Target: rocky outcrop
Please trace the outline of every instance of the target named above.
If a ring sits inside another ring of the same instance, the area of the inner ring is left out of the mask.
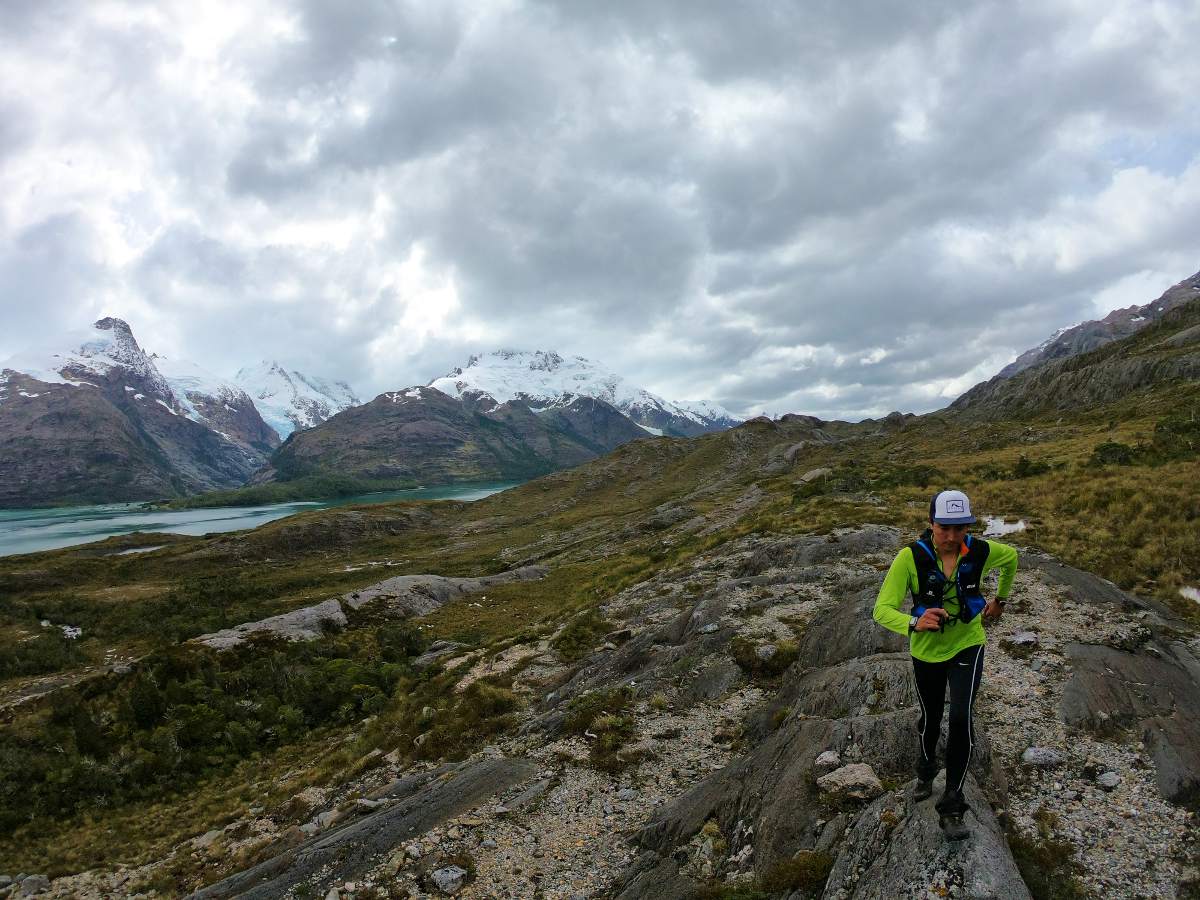
[[[430,575],[407,575],[390,578],[369,587],[348,593],[342,599],[351,609],[359,609],[370,603],[381,603],[396,616],[417,616],[429,613],[456,597],[487,590],[494,586],[519,581],[539,580],[549,571],[545,567],[527,566],[494,575],[474,578]]]
[[[1072,670],[1058,707],[1062,722],[1104,737],[1127,730],[1137,733],[1152,753],[1158,788],[1164,797],[1183,806],[1200,803],[1200,661],[1192,648],[1178,637],[1181,624],[1165,606],[1130,595],[1103,578],[1064,565],[1042,554],[1029,553],[1023,559],[1023,564],[1040,572],[1046,580],[1072,598],[1094,610],[1098,621],[1121,623],[1123,619],[1139,623],[1136,628],[1122,624],[1105,629],[1105,643],[1069,642],[1064,649]]]
[[[406,839],[425,833],[438,824],[532,776],[537,768],[525,759],[485,758],[449,765],[414,778],[403,779],[373,799],[387,802],[361,818],[342,824],[260,864],[190,895],[197,900],[234,897],[253,898],[276,898],[297,884],[317,876],[325,884],[340,884],[373,865],[376,858],[389,853]]]
[[[787,671],[776,695],[746,723],[747,752],[652,814],[634,838],[642,852],[617,882],[614,894],[622,899],[692,897],[701,885],[690,862],[691,847],[702,828],[711,827],[726,840],[728,858],[752,860],[752,871],[762,876],[804,853],[832,853],[837,859],[825,893],[831,897],[904,896],[905,885],[951,879],[956,870],[930,802],[914,808],[905,789],[889,791],[885,785],[907,782],[917,760],[913,729],[917,714],[909,657],[904,639],[878,627],[870,618],[879,577],[864,585],[854,573],[841,572],[828,588],[837,598],[799,638],[797,661]],[[593,669],[586,667],[558,692],[566,696],[604,684],[654,684],[654,675],[671,643],[687,644],[691,653],[729,638],[707,628],[726,620],[735,583],[762,584],[780,578],[792,585],[830,576],[838,560],[854,560],[896,545],[899,535],[893,529],[867,528],[846,534],[764,542],[745,556],[736,571],[741,578],[711,592],[650,638],[636,638]],[[971,876],[964,897],[1028,897],[989,803],[972,783],[968,786],[975,832],[966,852],[980,871]],[[991,747],[980,729],[973,770],[989,772]],[[919,857],[889,865],[911,851]]]
[[[340,603],[335,598],[318,604],[198,637],[193,640],[219,650],[226,650],[236,646],[255,635],[267,635],[288,640],[315,640],[331,629],[340,629],[346,625],[347,620]]]
[[[192,639],[219,650],[231,649],[254,635],[267,635],[288,640],[315,640],[330,629],[340,629],[348,623],[343,604],[349,609],[358,610],[369,604],[378,604],[391,615],[400,618],[428,614],[453,598],[489,589],[493,586],[518,581],[535,580],[544,576],[547,570],[537,567],[526,567],[499,574],[475,578],[460,578],[431,575],[414,575],[398,576],[347,594],[340,599],[331,599],[317,604]]]
[[[1184,643],[1152,641],[1132,652],[1111,647],[1073,643],[1066,648],[1073,672],[1065,688],[1060,710],[1064,723],[1104,735],[1128,728],[1139,734],[1153,756],[1158,787],[1164,797],[1183,806],[1200,803],[1200,661]]]
[[[963,844],[951,844],[944,839],[932,801],[913,803],[910,792],[889,792],[861,811],[851,822],[821,896],[825,900],[847,900],[853,898],[926,898],[931,890],[934,896],[949,896],[979,900],[1025,900],[1031,896],[1015,864],[1003,832],[973,778],[968,778],[963,791],[971,808],[964,819],[973,836]],[[935,785],[935,793],[943,788],[939,780]]]

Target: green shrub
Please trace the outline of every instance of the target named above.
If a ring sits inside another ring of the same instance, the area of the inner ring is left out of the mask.
[[[637,761],[621,752],[634,735],[634,722],[631,717],[604,713],[594,719],[590,729],[595,736],[592,740],[589,756],[589,760],[594,767],[603,771],[616,772]]]
[[[823,852],[806,850],[800,850],[792,858],[775,863],[760,879],[758,887],[765,892],[773,894],[796,890],[817,891],[822,888],[834,864],[833,856]]]
[[[1152,444],[1155,454],[1160,460],[1181,459],[1189,458],[1200,453],[1200,420],[1194,408],[1188,411],[1165,417],[1155,424]]]
[[[53,627],[25,640],[8,638],[0,639],[0,678],[39,675],[54,672],[84,664],[88,658],[77,639],[67,639],[58,627]]]
[[[1133,464],[1135,451],[1133,447],[1122,443],[1111,441],[1107,441],[1096,446],[1088,463],[1093,466],[1114,465],[1128,466]]]
[[[572,700],[569,704],[562,728],[566,733],[580,735],[591,728],[594,720],[604,714],[618,715],[630,706],[634,698],[634,690],[628,687],[621,687],[608,690],[593,691]]]
[[[798,646],[794,641],[784,640],[773,642],[776,649],[773,655],[766,659],[759,655],[758,650],[767,643],[757,644],[739,635],[730,642],[730,652],[736,663],[753,679],[764,680],[775,678],[784,672],[798,658]]]
[[[590,609],[573,618],[557,637],[553,640],[553,648],[567,661],[574,661],[581,658],[594,648],[599,637],[612,629],[612,624],[595,609]]]
[[[1022,453],[1013,468],[1012,473],[1013,478],[1020,479],[1043,474],[1051,470],[1051,465],[1047,462],[1043,460],[1031,460]]]
[[[1009,829],[1008,842],[1023,879],[1035,900],[1082,900],[1088,895],[1079,880],[1081,867],[1075,858],[1074,849],[1070,842],[1057,837],[1054,832],[1057,822],[1056,817],[1048,811],[1042,810],[1035,815],[1037,830],[1035,835],[1027,835],[1014,828]]]

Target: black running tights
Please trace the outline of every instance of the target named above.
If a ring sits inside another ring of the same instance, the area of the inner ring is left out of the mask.
[[[936,752],[940,731],[947,684],[949,684],[949,718],[946,747],[946,794],[961,792],[975,740],[973,724],[973,705],[981,679],[984,650],[983,644],[963,649],[951,659],[936,664],[912,658],[921,712],[918,723],[921,757],[918,766],[918,777],[930,781],[939,769]]]

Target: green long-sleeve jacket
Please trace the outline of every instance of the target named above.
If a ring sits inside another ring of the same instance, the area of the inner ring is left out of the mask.
[[[963,623],[956,619],[959,607],[953,572],[945,573],[948,581],[944,597],[944,606],[950,617],[942,631],[914,631],[909,635],[909,623],[912,613],[903,609],[907,595],[918,592],[917,571],[910,547],[905,547],[897,555],[888,571],[873,611],[875,621],[894,632],[910,636],[910,651],[913,657],[926,662],[940,662],[950,659],[963,649],[986,643],[986,637],[981,616],[976,616],[970,623]],[[1012,547],[999,542],[988,540],[989,551],[984,567],[984,575],[995,569],[1001,570],[996,597],[1004,600],[1010,593],[1017,568],[1017,551]],[[965,554],[961,550],[959,560]]]

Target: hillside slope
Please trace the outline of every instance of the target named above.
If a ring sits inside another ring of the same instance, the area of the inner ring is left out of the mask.
[[[1026,418],[943,413],[850,424],[792,416],[692,438],[633,440],[600,457],[471,504],[396,504],[309,512],[244,533],[180,540],[145,554],[115,557],[121,541],[0,561],[0,589],[5,595],[0,750],[0,859],[53,876],[49,896],[102,896],[146,890],[213,897],[433,893],[440,881],[460,896],[767,897],[772,898],[934,896],[1188,896],[1200,877],[1194,813],[1200,776],[1200,607],[1179,590],[1200,585],[1196,447],[1181,443],[1112,464],[1097,448],[1150,440],[1158,424],[1200,401],[1200,391],[1167,365],[1117,401]],[[921,528],[931,491],[950,484],[969,491],[981,516],[1020,518],[1021,565],[1010,610],[989,635],[969,791],[975,837],[953,849],[943,844],[929,805],[910,802],[915,710],[904,643],[869,619],[870,607],[892,555]],[[306,641],[252,639],[225,653],[188,639],[274,619],[305,623]],[[39,617],[84,628],[77,643],[40,628]]]
[[[1093,350],[1112,342],[1130,336],[1171,310],[1200,296],[1200,271],[1170,288],[1154,301],[1141,305],[1136,305],[1112,311],[1102,319],[1085,322],[1059,331],[1037,347],[1023,353],[1013,362],[1003,368],[997,375],[1001,378],[1009,378],[1028,368]]]
[[[1121,400],[1138,391],[1159,388],[1172,384],[1186,385],[1200,381],[1200,297],[1195,297],[1165,312],[1156,320],[1128,337],[1091,350],[1029,368],[1009,378],[999,375],[974,387],[953,402],[948,409],[972,415],[1022,416],[1044,411],[1078,409]]]

